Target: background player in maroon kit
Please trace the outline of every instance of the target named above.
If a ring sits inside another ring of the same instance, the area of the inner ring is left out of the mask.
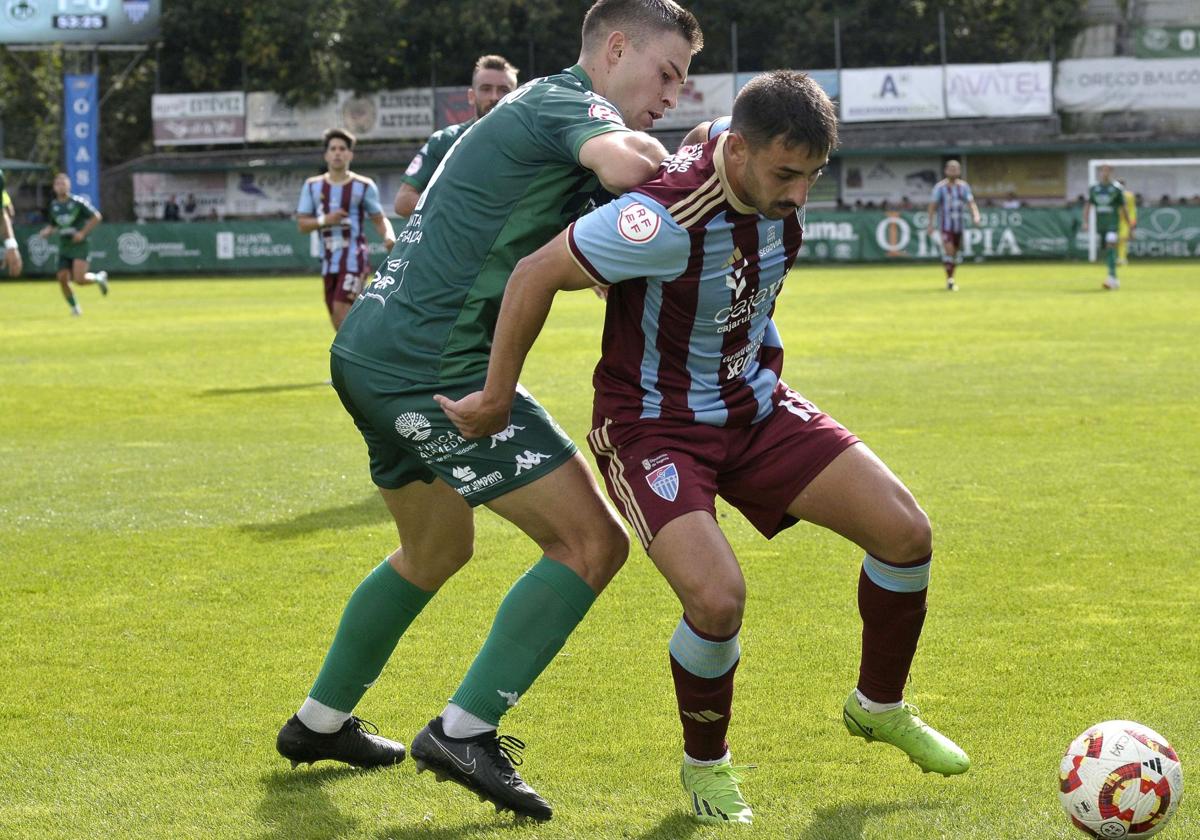
[[[716,521],[714,499],[720,494],[768,538],[802,519],[830,528],[866,550],[857,592],[863,632],[858,684],[842,706],[850,734],[895,745],[924,770],[949,775],[966,771],[970,760],[959,747],[920,720],[902,694],[925,617],[932,539],[928,519],[901,481],[855,436],[781,381],[783,345],[771,318],[775,301],[802,243],[801,210],[837,139],[833,106],[819,87],[805,75],[781,71],[758,77],[738,94],[730,127],[703,145],[687,146],[663,164],[656,179],[584,217],[515,268],[502,303],[485,388],[456,401],[442,400],[443,408],[467,438],[503,430],[522,364],[558,291],[610,285],[601,359],[595,371],[594,429],[588,437],[609,491],[685,608],[668,649],[685,740],[682,779],[694,816],[705,822],[751,822],[727,742],[746,586],[737,558]]]
[[[299,230],[303,233],[318,231],[321,237],[322,267],[326,305],[335,331],[339,328],[371,269],[363,221],[369,218],[389,252],[396,240],[390,220],[383,213],[376,184],[373,180],[350,171],[355,137],[342,129],[329,129],[324,134],[326,173],[307,180],[302,189],[297,209]]]
[[[928,234],[933,236],[936,222],[943,251],[943,264],[946,275],[946,287],[948,291],[956,291],[955,271],[958,254],[961,249],[964,226],[964,211],[970,210],[973,223],[978,226],[982,220],[969,185],[961,177],[961,164],[956,160],[946,161],[944,169],[945,178],[934,185],[928,210]]]

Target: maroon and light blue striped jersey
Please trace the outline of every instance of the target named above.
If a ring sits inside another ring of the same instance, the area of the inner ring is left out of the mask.
[[[972,192],[968,184],[959,178],[953,184],[947,179],[943,179],[934,186],[931,196],[931,202],[936,205],[940,231],[962,232],[964,228],[964,214],[970,202],[974,201]]]
[[[383,213],[378,188],[373,180],[351,172],[348,180],[341,184],[332,184],[324,174],[306,179],[299,200],[296,214],[318,216],[340,208],[350,214],[341,224],[329,226],[318,230],[322,244],[321,274],[362,274],[370,270],[364,223],[367,217]]]
[[[655,179],[581,218],[568,228],[568,242],[572,255],[586,274],[609,289],[601,357],[594,374],[597,412],[612,420],[666,419],[720,426],[747,426],[768,417],[784,361],[782,343],[772,318],[775,302],[802,243],[803,209],[780,220],[768,220],[733,194],[726,177],[723,155],[726,131],[705,143],[686,147],[664,161]]]

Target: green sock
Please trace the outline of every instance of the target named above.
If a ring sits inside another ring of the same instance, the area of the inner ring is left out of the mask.
[[[339,711],[350,712],[378,677],[402,635],[435,593],[423,591],[405,579],[385,560],[364,579],[351,596],[344,611],[334,639],[320,672],[308,696]]]
[[[68,294],[66,297],[69,307],[73,308],[77,305],[75,298],[73,294]]]
[[[1111,247],[1107,249],[1107,254],[1106,258],[1109,275],[1115,277],[1116,275],[1116,254],[1115,249]]]
[[[514,584],[501,604],[488,637],[451,702],[489,723],[498,724],[501,716],[518,700],[547,666],[585,615],[597,596],[590,587],[569,567],[544,557]]]

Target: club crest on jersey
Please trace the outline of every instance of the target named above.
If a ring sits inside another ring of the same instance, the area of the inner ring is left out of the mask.
[[[406,175],[411,176],[415,175],[421,168],[423,161],[423,157],[419,152],[412,160],[405,171]]]
[[[597,102],[590,105],[588,111],[588,118],[604,120],[616,123],[620,125],[625,125],[620,113],[607,105]]]
[[[645,476],[646,481],[655,494],[668,501],[674,501],[677,497],[679,486],[679,475],[674,463],[669,463],[652,471]]]
[[[633,202],[620,211],[618,219],[618,231],[623,238],[634,243],[641,244],[651,241],[657,234],[661,225],[661,217],[639,202]]]

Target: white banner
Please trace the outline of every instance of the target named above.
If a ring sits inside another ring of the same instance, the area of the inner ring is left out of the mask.
[[[245,139],[245,94],[239,90],[213,93],[189,94],[153,94],[152,99],[153,136],[155,145],[185,145],[231,143],[242,143]]]
[[[134,213],[138,220],[162,220],[164,205],[171,199],[180,207],[180,220],[213,220],[225,215],[227,192],[227,175],[223,172],[173,173],[162,172],[136,172],[132,174],[134,195]]]
[[[949,117],[1012,117],[1047,116],[1053,113],[1052,82],[1052,66],[1050,62],[1017,62],[1001,64],[970,64],[950,65],[946,67],[946,91],[947,109]]]
[[[1149,111],[1172,109],[1200,109],[1200,59],[1177,58],[1169,59],[1140,59],[1116,58],[1066,60],[1058,62],[1055,89],[1056,108],[1068,112],[1084,112]]]
[[[680,91],[677,107],[666,112],[663,118],[655,123],[654,129],[689,129],[701,122],[730,114],[734,95],[734,77],[729,73],[721,74],[698,74],[689,78]]]
[[[255,92],[247,95],[246,139],[251,142],[319,140],[325,130],[335,127],[349,130],[359,139],[425,139],[434,131],[433,112],[433,92],[431,88],[415,88],[395,91],[384,91],[358,96],[349,91],[339,91],[335,100],[314,107],[297,108],[286,105],[273,93]]]
[[[842,120],[848,122],[943,119],[946,115],[943,98],[943,68],[939,66],[926,67],[872,68],[842,70],[839,87]]]
[[[932,188],[942,176],[942,163],[939,157],[919,157],[856,156],[842,158],[842,200],[848,204],[888,201],[894,204],[906,199],[923,209],[928,203]]]

